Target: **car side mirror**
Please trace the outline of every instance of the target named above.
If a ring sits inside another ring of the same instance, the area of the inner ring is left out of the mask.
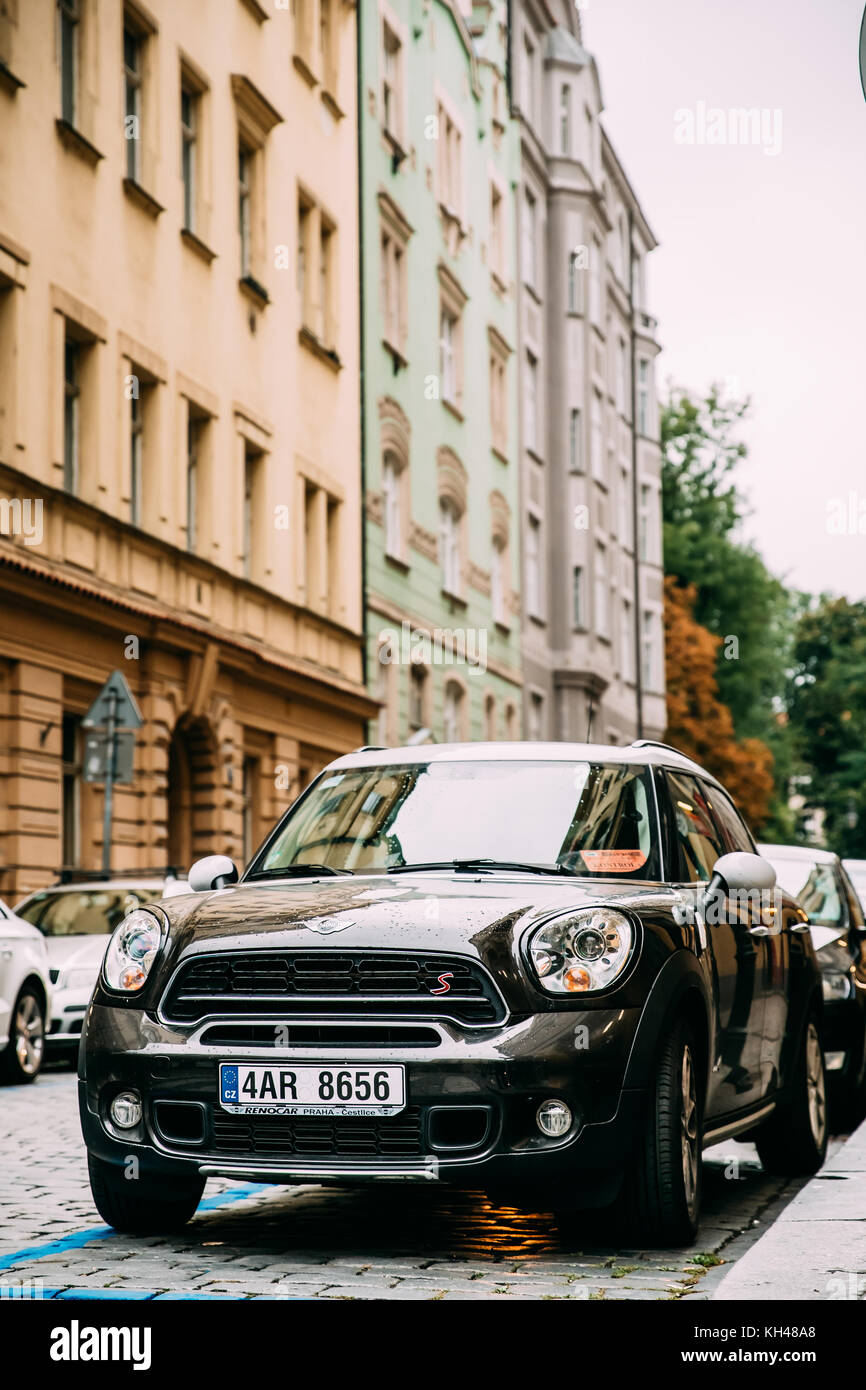
[[[718,892],[726,895],[733,891],[768,891],[775,888],[777,879],[776,871],[771,863],[760,855],[739,851],[724,854],[716,861],[707,891],[708,899]]]
[[[188,877],[189,888],[196,892],[207,892],[223,888],[237,881],[239,876],[237,867],[229,857],[222,855],[211,855],[200,859],[191,866]]]

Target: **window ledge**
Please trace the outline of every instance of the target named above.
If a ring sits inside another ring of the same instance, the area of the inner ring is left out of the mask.
[[[539,453],[536,447],[526,445],[526,452],[533,461],[543,467],[545,463],[544,457]]]
[[[326,87],[321,93],[321,99],[323,104],[336,121],[344,119],[346,113],[344,112],[336,98]]]
[[[494,619],[494,626],[497,632],[506,637],[510,636],[511,632],[511,624],[506,621],[499,619]]]
[[[0,61],[0,88],[4,89],[12,96],[16,95],[17,91],[27,86],[26,83],[15,74],[4,62]]]
[[[508,288],[507,284],[496,269],[491,269],[490,273],[492,282],[495,292],[504,297],[508,295]]]
[[[336,351],[325,346],[313,331],[306,326],[302,326],[299,331],[299,342],[309,350],[334,372],[339,372],[343,365]]]
[[[410,563],[401,556],[391,553],[386,550],[384,553],[384,557],[388,565],[402,573],[407,575],[410,571]]]
[[[165,209],[146,189],[135,180],[126,176],[123,180],[123,186],[125,195],[155,221]]]
[[[391,155],[391,173],[396,175],[402,163],[408,158],[408,153],[397,136],[386,127],[382,129],[383,139]]]
[[[57,118],[55,124],[60,140],[65,147],[80,157],[89,167],[94,168],[104,156],[77,128],[63,118]]]
[[[193,232],[187,228],[182,228],[180,234],[182,242],[206,264],[210,265],[218,254],[212,250]]]
[[[460,423],[464,422],[465,417],[462,411],[456,403],[442,396],[442,404]]]
[[[267,290],[252,275],[246,275],[239,278],[239,287],[242,293],[254,303],[257,308],[264,309],[270,301]]]
[[[299,53],[295,53],[292,60],[295,68],[310,88],[315,88],[318,84],[318,79],[305,58]]]
[[[500,462],[507,465],[510,461],[507,452],[496,444],[491,445],[491,452]]]
[[[451,603],[450,604],[465,610],[468,606],[468,602],[462,595],[454,593],[443,586],[441,590],[442,597]]]
[[[401,351],[387,337],[383,337],[382,342],[383,348],[388,352],[392,359],[394,375],[397,375],[400,370],[408,367],[408,360]]]

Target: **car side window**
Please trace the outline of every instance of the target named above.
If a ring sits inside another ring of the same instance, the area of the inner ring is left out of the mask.
[[[755,854],[756,850],[753,839],[742,819],[727,795],[718,788],[713,787],[708,793],[711,809],[717,823],[720,827],[728,851],[739,851]]]
[[[849,925],[861,931],[864,929],[864,914],[859,898],[844,868],[840,868],[840,876],[843,884],[849,912]]]
[[[715,863],[726,851],[722,836],[713,819],[709,804],[708,789],[695,777],[667,770],[666,775],[675,827],[675,837],[679,846],[684,879],[693,882],[709,880]]]

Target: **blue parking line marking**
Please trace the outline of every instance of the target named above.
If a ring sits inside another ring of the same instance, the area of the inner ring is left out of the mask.
[[[96,1240],[118,1237],[123,1234],[108,1226],[99,1226],[72,1233],[57,1240],[21,1249],[0,1257],[0,1273],[20,1263],[79,1248]],[[234,1187],[201,1201],[197,1211],[209,1211],[238,1201],[269,1189],[270,1184],[249,1183]]]

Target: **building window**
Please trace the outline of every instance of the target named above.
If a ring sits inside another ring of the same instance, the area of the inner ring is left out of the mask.
[[[523,53],[522,90],[522,103],[525,115],[531,120],[534,118],[536,109],[536,48],[528,34],[524,34]]]
[[[240,141],[238,148],[238,222],[240,246],[240,273],[242,279],[251,275],[252,254],[252,178],[253,152]]]
[[[497,734],[496,700],[492,694],[487,694],[485,698],[484,707],[484,739],[491,742],[496,740]]]
[[[573,627],[578,630],[587,627],[585,609],[584,578],[584,573],[581,566],[574,566],[573,571],[573,584],[572,588],[573,608]]]
[[[649,522],[651,499],[651,488],[643,483],[640,487],[639,515],[638,520],[638,559],[644,562],[649,560]]]
[[[319,0],[319,26],[323,84],[326,90],[333,94],[336,89],[335,34],[334,29],[333,0]]]
[[[542,618],[542,598],[541,565],[542,548],[541,541],[541,522],[539,517],[530,513],[527,519],[526,546],[526,604],[529,615],[538,619]]]
[[[383,465],[383,504],[385,531],[385,554],[402,561],[404,548],[403,543],[404,525],[402,492],[403,488],[402,467],[397,455],[390,451],[385,454]]]
[[[569,422],[569,465],[571,473],[582,473],[583,466],[582,414],[580,408],[571,408]]]
[[[310,244],[312,221],[312,206],[304,197],[300,197],[298,202],[297,257],[296,272],[300,322],[309,329],[312,324],[312,307],[311,302],[309,269],[311,261]]]
[[[442,399],[455,407],[459,406],[461,393],[460,374],[460,338],[461,322],[460,317],[448,304],[442,303],[440,309],[440,336],[439,341],[440,363],[440,375]]]
[[[559,131],[560,155],[568,157],[571,152],[571,87],[567,84],[563,84],[560,89]]]
[[[444,741],[448,743],[461,741],[463,737],[464,690],[456,681],[448,681],[445,688],[443,712],[443,727]]]
[[[597,543],[595,557],[595,627],[598,634],[603,637],[609,637],[609,588],[606,546]]]
[[[404,51],[402,42],[395,28],[383,17],[382,24],[382,53],[381,57],[382,71],[382,122],[384,130],[398,146],[402,147],[404,139]]]
[[[582,284],[581,273],[582,269],[580,252],[572,251],[569,256],[568,273],[568,305],[569,313],[582,313],[582,296],[581,292]]]
[[[490,269],[502,284],[505,278],[505,245],[504,200],[501,190],[495,184],[491,184],[490,201]]]
[[[63,447],[63,473],[65,490],[74,495],[78,493],[80,481],[80,451],[81,359],[84,346],[71,336],[67,327],[64,350],[64,424]]]
[[[61,86],[61,118],[73,127],[77,124],[78,110],[78,90],[80,55],[80,37],[81,9],[80,0],[58,0]]]
[[[649,691],[655,691],[659,689],[660,683],[658,679],[658,647],[656,639],[656,631],[657,625],[655,613],[651,610],[644,610],[642,617],[642,639],[641,643],[642,661],[642,682],[645,689]]]
[[[426,714],[426,698],[428,675],[424,667],[416,662],[410,666],[409,677],[409,727],[411,732],[415,732],[425,727],[427,723]]]
[[[649,405],[650,393],[649,360],[642,357],[638,363],[638,433],[643,436],[649,436]]]
[[[497,538],[493,540],[491,556],[491,595],[492,613],[494,622],[504,626],[507,620],[506,603],[506,548],[501,538]]]
[[[544,696],[538,692],[531,692],[529,701],[528,714],[528,736],[531,741],[538,741],[544,737]]]
[[[629,475],[626,467],[621,467],[619,475],[618,506],[618,539],[621,546],[629,548],[631,544],[630,504],[629,487]]]
[[[591,419],[590,423],[591,431],[591,466],[592,476],[599,481],[604,481],[603,429],[602,398],[595,389],[592,394],[591,405]]]
[[[508,449],[508,405],[507,382],[507,361],[503,352],[491,333],[491,349],[489,358],[490,380],[490,412],[491,440],[493,448],[505,456]]]
[[[438,147],[439,201],[450,215],[459,220],[462,216],[463,204],[462,134],[455,120],[440,101],[437,105]]]
[[[264,480],[264,453],[249,443],[245,443],[244,454],[242,549],[243,573],[247,579],[254,578],[261,565],[256,563],[261,557],[263,537],[262,528],[262,492]]]
[[[508,741],[515,741],[518,737],[518,712],[517,705],[512,701],[508,701],[505,706],[505,736]]]
[[[139,391],[130,400],[130,522],[136,526],[141,526],[143,513],[143,473],[144,429],[143,406]]]
[[[630,683],[634,680],[634,635],[632,619],[632,604],[626,599],[622,604],[620,620],[620,669],[622,681]]]
[[[442,588],[448,595],[459,596],[461,592],[461,548],[460,539],[461,518],[453,501],[443,498],[439,504],[439,558]]]
[[[181,168],[183,188],[183,228],[194,234],[197,224],[197,190],[198,172],[197,163],[198,137],[201,96],[200,92],[194,89],[182,78],[180,99],[181,117]]]
[[[389,219],[381,228],[380,241],[380,270],[383,320],[383,334],[386,345],[401,356],[405,357],[408,336],[407,293],[407,244],[404,236],[399,234]]]
[[[590,251],[590,318],[595,327],[602,328],[602,248],[597,238],[593,236]]]
[[[536,225],[537,215],[536,199],[527,188],[524,192],[522,208],[523,275],[524,281],[530,288],[534,288],[536,283],[537,263]]]
[[[62,719],[62,868],[76,868],[80,862],[80,800],[82,771],[80,716],[64,712]]]
[[[329,350],[333,350],[336,339],[335,308],[334,299],[335,248],[336,232],[334,226],[322,217],[320,223],[319,271],[320,291],[319,339]]]
[[[527,352],[525,387],[525,420],[524,424],[526,447],[533,451],[538,452],[538,360],[531,352]]]
[[[616,356],[616,378],[615,383],[617,412],[621,415],[627,415],[628,366],[627,353],[627,346],[625,340],[621,337],[617,339]]]
[[[192,403],[188,403],[186,477],[186,536],[187,550],[191,553],[197,553],[200,538],[199,529],[200,489],[203,439],[207,421],[205,416],[194,411]]]
[[[140,33],[125,19],[123,33],[123,49],[125,114],[124,131],[127,145],[126,152],[126,176],[137,183],[141,182],[142,89],[142,65],[144,42]]]

